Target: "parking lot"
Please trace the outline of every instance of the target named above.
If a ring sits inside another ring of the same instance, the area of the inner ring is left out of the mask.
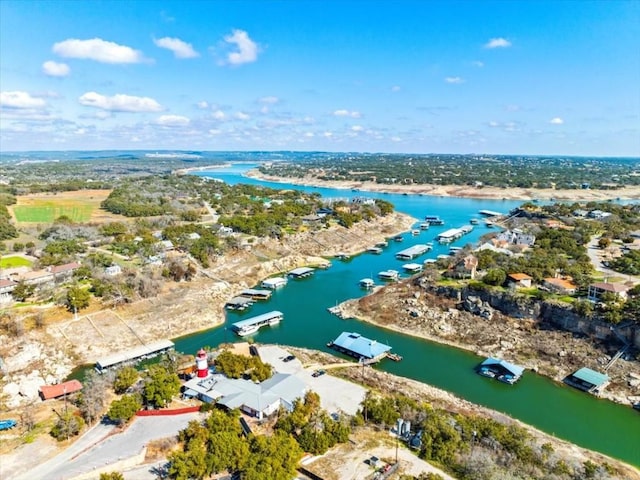
[[[331,376],[330,372],[313,378],[313,374],[319,367],[305,369],[299,359],[295,358],[290,361],[284,362],[284,358],[292,354],[281,347],[269,345],[259,347],[259,355],[263,361],[272,365],[277,372],[293,374],[300,379],[313,391],[320,395],[322,408],[331,413],[337,413],[342,412],[352,415],[358,410],[366,392],[365,388],[342,379]]]

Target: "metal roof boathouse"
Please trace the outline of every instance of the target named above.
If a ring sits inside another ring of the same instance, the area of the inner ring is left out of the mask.
[[[240,336],[245,336],[257,332],[262,326],[269,325],[277,325],[283,318],[283,313],[279,311],[272,311],[267,313],[259,315],[233,323],[231,328]]]
[[[301,267],[292,270],[288,272],[287,276],[294,278],[304,278],[310,276],[314,273],[314,269],[309,267]]]
[[[490,357],[485,360],[478,366],[477,370],[480,375],[496,379],[504,383],[513,384],[519,380],[524,372],[524,368],[501,359],[492,358]]]
[[[111,368],[116,368],[123,365],[132,363],[166,353],[174,348],[174,343],[169,340],[161,340],[132,348],[132,349],[112,354],[97,361],[95,365],[96,370],[101,373]]]
[[[329,343],[330,347],[355,358],[364,363],[373,363],[378,361],[385,357],[390,352],[391,347],[385,344],[364,337],[357,333],[349,332],[343,332],[340,336],[333,341]]]
[[[403,260],[410,260],[419,256],[430,250],[431,246],[424,244],[417,244],[395,254],[396,258]]]
[[[564,382],[574,387],[592,394],[599,394],[606,386],[611,378],[607,375],[585,367],[584,367],[565,378]]]

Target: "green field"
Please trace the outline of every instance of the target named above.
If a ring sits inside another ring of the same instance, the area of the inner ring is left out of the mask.
[[[30,267],[32,266],[32,262],[24,258],[17,256],[10,256],[8,257],[4,257],[0,258],[0,268],[5,269],[9,268],[13,268],[25,266]]]
[[[16,218],[17,222],[40,223],[51,223],[59,217],[66,216],[75,222],[89,222],[94,207],[91,205],[66,205],[52,204],[28,205],[17,205],[13,206],[13,211]]]

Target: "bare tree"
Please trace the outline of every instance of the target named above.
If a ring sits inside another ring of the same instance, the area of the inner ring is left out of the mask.
[[[93,370],[89,370],[85,375],[80,403],[80,412],[88,424],[92,424],[100,418],[105,408],[107,391],[110,388],[111,382],[110,374],[101,375]]]

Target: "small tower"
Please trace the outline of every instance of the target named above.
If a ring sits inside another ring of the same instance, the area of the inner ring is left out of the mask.
[[[208,367],[207,354],[204,349],[200,349],[197,353],[196,358],[196,362],[197,378],[203,378],[208,376]]]

